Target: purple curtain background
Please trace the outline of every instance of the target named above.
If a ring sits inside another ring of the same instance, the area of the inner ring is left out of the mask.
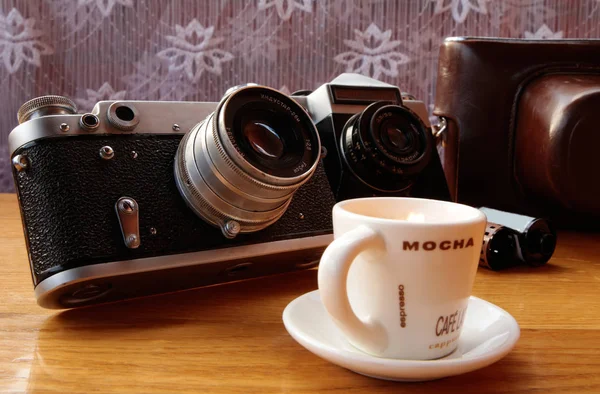
[[[14,191],[7,142],[9,132],[17,125],[16,112],[21,104],[32,97],[47,94],[65,95],[75,100],[81,112],[89,111],[98,100],[118,99],[217,101],[229,86],[250,82],[263,84],[289,92],[300,89],[311,89],[345,71],[353,71],[396,84],[427,103],[431,109],[435,90],[438,47],[444,37],[466,35],[554,39],[561,38],[598,38],[600,34],[600,0],[567,1],[563,0],[426,0],[394,1],[372,0],[258,0],[244,1],[222,0],[207,1],[165,0],[0,0],[0,192]]]

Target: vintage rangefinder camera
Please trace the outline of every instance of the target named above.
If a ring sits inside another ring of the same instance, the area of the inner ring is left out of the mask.
[[[51,308],[67,308],[313,267],[332,238],[331,212],[336,200],[377,195],[395,195],[450,199],[437,152],[434,148],[423,102],[401,96],[399,88],[353,74],[345,74],[307,96],[290,97],[272,89],[251,84],[231,89],[219,103],[119,101],[100,101],[89,114],[78,115],[72,100],[58,96],[45,96],[26,102],[18,112],[19,124],[9,136],[16,187],[20,204],[36,296],[40,305]]]
[[[600,138],[596,113],[600,104],[600,40],[530,40],[466,37],[447,38],[440,49],[438,78],[434,113],[444,118],[447,124],[446,132],[442,133],[444,146],[444,165],[453,196],[459,201],[476,206],[486,206],[536,217],[548,217],[561,227],[598,228],[600,216],[600,183],[595,178],[600,166],[596,159]]]
[[[296,99],[305,105],[317,126],[326,155],[323,160],[328,179],[337,201],[358,197],[381,196],[410,196],[446,200],[450,200],[450,195],[429,123],[427,110],[424,103],[407,94],[402,94],[399,88],[361,75],[353,74],[342,74],[331,82],[323,85],[308,95],[301,102],[302,96]]]
[[[228,92],[219,103],[181,102],[105,101],[96,104],[91,114],[77,114],[73,101],[61,96],[43,96],[25,103],[18,112],[19,125],[10,133],[9,140],[14,174],[37,301],[42,307],[67,308],[306,268],[317,264],[323,250],[332,238],[331,210],[335,202],[320,160],[321,144],[315,125],[302,106],[288,96],[267,87],[243,86]]]

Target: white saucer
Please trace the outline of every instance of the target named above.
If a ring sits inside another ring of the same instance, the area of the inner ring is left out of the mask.
[[[294,339],[307,349],[318,356],[333,363],[361,374],[376,378],[397,381],[419,381],[432,380],[465,373],[485,367],[501,359],[513,348],[520,336],[520,330],[517,322],[509,313],[490,303],[476,297],[470,298],[463,328],[457,350],[445,357],[437,360],[421,361],[379,358],[364,353],[351,346],[333,322],[322,305],[318,289],[300,296],[289,304],[283,312],[283,321],[287,330]]]

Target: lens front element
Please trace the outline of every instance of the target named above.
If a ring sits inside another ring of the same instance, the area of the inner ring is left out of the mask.
[[[241,106],[231,120],[234,133],[235,144],[245,159],[254,167],[275,176],[284,177],[295,176],[298,172],[293,170],[299,165],[304,168],[309,168],[301,163],[307,164],[314,159],[315,151],[311,148],[315,141],[303,123],[299,122],[288,112],[270,102],[252,102]]]
[[[397,125],[392,124],[392,122],[387,122],[387,124],[382,125],[382,129],[381,136],[383,144],[389,149],[399,153],[411,148],[414,143],[414,139],[411,134],[403,132]]]
[[[275,129],[265,121],[252,119],[252,120],[243,123],[242,129],[246,141],[260,158],[267,160],[275,160],[280,158],[284,152],[284,144],[282,140]]]

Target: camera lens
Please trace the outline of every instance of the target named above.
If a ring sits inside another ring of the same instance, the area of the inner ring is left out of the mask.
[[[190,208],[204,220],[222,229],[224,234],[230,238],[236,235],[228,231],[231,222],[237,222],[240,232],[252,232],[260,230],[277,221],[285,212],[295,191],[311,177],[318,163],[320,151],[320,141],[315,127],[311,119],[301,106],[289,97],[275,90],[259,86],[246,86],[232,92],[222,99],[213,113],[195,127],[182,139],[175,159],[175,177],[178,188]]]
[[[340,141],[344,160],[356,177],[369,186],[377,190],[389,192],[396,192],[405,189],[412,184],[410,176],[419,173],[428,164],[433,143],[430,133],[419,117],[408,108],[384,102],[378,102],[370,105],[362,112],[354,116],[347,122]]]

